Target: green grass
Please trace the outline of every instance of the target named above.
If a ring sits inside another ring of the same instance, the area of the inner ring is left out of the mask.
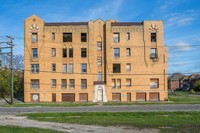
[[[45,129],[34,128],[28,127],[24,127],[10,126],[1,126],[0,124],[0,133],[61,133],[61,132],[53,130]]]
[[[169,96],[169,100],[173,102],[171,103],[180,104],[200,104],[200,95],[197,95],[191,94],[188,92],[172,92],[174,93],[170,93]]]
[[[113,126],[122,126],[142,128],[156,128],[161,130],[161,132],[187,132],[192,131],[193,133],[198,131],[199,133],[200,127],[200,112],[85,112],[83,113],[41,113],[29,114],[25,114],[28,118],[43,121],[57,122],[66,123],[81,124],[92,125]]]

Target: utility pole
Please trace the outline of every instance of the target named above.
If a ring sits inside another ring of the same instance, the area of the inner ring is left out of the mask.
[[[10,56],[10,62],[11,76],[11,104],[13,104],[13,103],[14,99],[13,101],[14,97],[14,86],[13,82],[14,84],[13,80],[14,82],[13,75],[13,45],[14,47],[13,42],[14,38],[10,36],[5,36],[9,39],[11,39],[9,40],[11,41],[6,44],[10,45],[10,54],[11,58]]]

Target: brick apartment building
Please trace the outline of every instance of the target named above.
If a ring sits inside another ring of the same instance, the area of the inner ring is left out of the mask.
[[[115,20],[108,20],[104,22],[100,19],[95,21],[83,22],[67,22],[45,23],[42,19],[35,15],[33,15],[25,20],[24,29],[24,77],[24,102],[68,102],[91,101],[95,102],[120,101],[163,101],[168,99],[167,86],[167,47],[164,46],[163,37],[163,21],[125,22],[119,22]]]

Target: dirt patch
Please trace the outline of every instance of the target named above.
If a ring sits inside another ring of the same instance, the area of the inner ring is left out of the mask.
[[[4,115],[5,116],[0,116],[0,125],[11,125],[23,127],[32,127],[45,129],[49,129],[66,132],[73,133],[108,133],[106,132],[113,133],[158,133],[159,131],[160,130],[154,129],[135,129],[120,127],[107,127],[91,125],[85,125],[69,124],[63,123],[47,122],[43,122],[34,120],[30,120],[25,117],[20,116]]]

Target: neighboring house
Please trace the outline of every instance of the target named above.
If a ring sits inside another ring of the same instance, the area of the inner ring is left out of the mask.
[[[177,89],[180,89],[182,86],[181,80],[179,79],[181,79],[185,76],[179,73],[175,73],[177,74],[173,74],[168,80],[169,88],[169,90],[174,91]]]
[[[24,102],[68,102],[91,101],[96,102],[119,101],[163,101],[168,99],[167,86],[167,48],[164,44],[163,39],[163,21],[124,22],[119,22],[115,20],[111,20],[103,21],[99,19],[95,21],[83,22],[60,22],[52,23],[44,22],[43,20],[35,15],[33,15],[25,20],[24,31],[24,85]]]

